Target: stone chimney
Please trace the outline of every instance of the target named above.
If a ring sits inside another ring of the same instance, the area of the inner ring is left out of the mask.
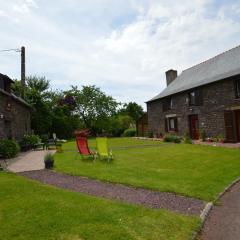
[[[167,71],[166,74],[166,78],[167,86],[177,78],[177,72],[178,71],[174,70],[171,69]]]

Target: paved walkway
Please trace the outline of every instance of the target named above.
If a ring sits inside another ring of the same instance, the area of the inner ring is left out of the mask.
[[[200,237],[199,236],[199,240],[236,240],[240,239],[240,181],[224,194],[220,200],[220,206],[214,206],[205,224]]]
[[[10,160],[8,160],[8,164],[7,169],[12,172],[21,172],[26,171],[39,170],[44,169],[44,156],[49,152],[54,153],[55,151],[56,150],[45,151],[47,150],[41,151],[33,151],[22,153],[20,153],[17,157]]]
[[[41,182],[47,184],[55,186],[77,192],[79,192],[95,196],[124,202],[137,204],[152,208],[164,208],[184,214],[195,215],[199,216],[205,205],[205,202],[200,200],[177,195],[173,193],[169,193],[153,191],[145,189],[129,187],[124,185],[108,183],[90,179],[85,177],[80,177],[67,175],[47,170],[41,170],[39,171],[35,171],[19,173],[21,175]]]

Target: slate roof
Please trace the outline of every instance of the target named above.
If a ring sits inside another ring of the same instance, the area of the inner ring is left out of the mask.
[[[30,108],[32,108],[32,106],[26,102],[26,101],[21,98],[17,96],[12,93],[9,93],[5,91],[2,89],[0,89],[0,93],[1,93],[7,96],[11,97],[15,100],[21,103]]]
[[[6,79],[10,81],[12,83],[13,83],[15,82],[6,75],[0,73],[0,81],[2,79]]]
[[[3,94],[11,97],[15,100],[21,103],[30,108],[32,108],[30,104],[28,104],[25,100],[20,97],[19,97],[12,93],[7,92],[0,88],[0,93],[2,93]],[[6,79],[10,81],[12,83],[14,83],[14,81],[6,75],[0,73],[0,81],[4,79]]]
[[[147,102],[149,102],[163,98],[174,94],[204,85],[217,81],[233,76],[240,74],[240,45],[236,47],[220,54],[206,61],[185,70],[171,83],[159,94]]]

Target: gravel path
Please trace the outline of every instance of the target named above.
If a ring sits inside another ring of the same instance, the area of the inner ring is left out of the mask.
[[[220,206],[214,206],[203,228],[202,232],[199,237],[199,240],[240,240],[240,182],[238,182],[230,189],[224,194],[220,200]]]
[[[53,171],[43,170],[33,171],[18,173],[21,175],[41,182],[47,184],[66,189],[91,195],[109,199],[116,200],[129,203],[137,204],[152,208],[163,208],[171,210],[179,213],[199,216],[205,205],[205,202],[200,200],[177,195],[173,193],[169,193],[159,192],[143,189],[138,188],[138,189],[119,184],[113,184],[90,179],[83,177],[72,176],[59,173]]]

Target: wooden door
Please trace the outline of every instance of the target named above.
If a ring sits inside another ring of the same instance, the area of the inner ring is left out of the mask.
[[[236,135],[234,120],[234,112],[230,110],[226,110],[224,113],[225,125],[225,129],[226,141],[229,142],[236,142]]]
[[[190,131],[190,135],[192,139],[197,140],[199,139],[199,124],[198,115],[190,115],[189,118]]]
[[[236,111],[235,112],[236,119],[236,123],[237,137],[237,141],[240,142],[240,110]]]

